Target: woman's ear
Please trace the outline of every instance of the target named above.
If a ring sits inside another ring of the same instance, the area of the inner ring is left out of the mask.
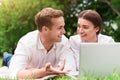
[[[101,29],[98,27],[94,28],[96,29],[96,33],[97,32]]]

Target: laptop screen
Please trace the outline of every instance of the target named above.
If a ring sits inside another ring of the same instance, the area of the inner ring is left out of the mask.
[[[89,75],[100,76],[104,76],[112,74],[115,71],[120,72],[120,44],[118,43],[81,43],[80,46],[80,64],[79,71],[80,75],[84,75],[88,76]]]

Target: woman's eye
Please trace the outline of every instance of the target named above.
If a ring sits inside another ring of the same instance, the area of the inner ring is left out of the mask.
[[[89,27],[85,25],[86,26],[83,26],[84,29],[88,29]]]

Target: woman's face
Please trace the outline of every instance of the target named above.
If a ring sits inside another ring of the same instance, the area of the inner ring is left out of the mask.
[[[78,24],[77,31],[79,35],[80,33],[81,40],[84,42],[97,42],[97,32],[99,31],[99,27],[96,27],[96,29],[92,22],[89,21],[85,19],[81,18],[79,18],[78,20]]]

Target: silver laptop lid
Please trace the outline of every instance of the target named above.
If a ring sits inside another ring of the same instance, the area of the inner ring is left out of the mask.
[[[79,68],[80,72],[80,75],[89,75],[100,76],[104,76],[109,75],[115,71],[116,71],[120,72],[120,44],[118,43],[82,43],[80,46],[80,70]]]

